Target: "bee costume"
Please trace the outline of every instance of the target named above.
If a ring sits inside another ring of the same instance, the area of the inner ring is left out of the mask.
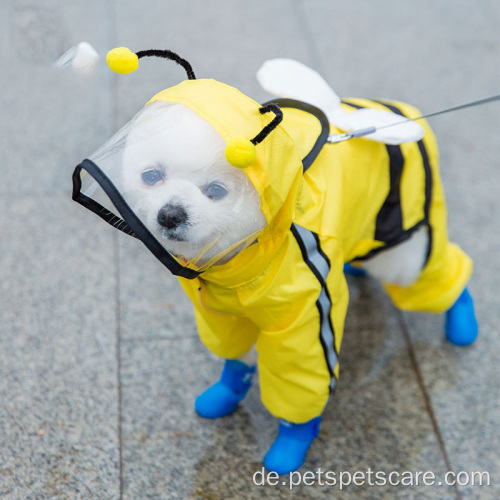
[[[123,231],[139,238],[178,278],[193,303],[200,339],[214,354],[228,360],[220,381],[199,398],[198,413],[211,418],[231,413],[247,392],[254,369],[236,360],[256,345],[262,402],[273,415],[283,420],[278,438],[263,462],[269,469],[283,474],[299,467],[312,440],[318,436],[320,417],[338,382],[340,349],[349,294],[342,266],[348,262],[361,262],[408,239],[418,227],[427,226],[430,236],[426,262],[418,279],[407,287],[385,284],[385,289],[397,307],[411,311],[444,312],[469,299],[465,288],[472,272],[472,260],[447,238],[445,201],[438,170],[438,152],[434,136],[426,121],[421,122],[425,134],[421,140],[393,146],[362,138],[327,145],[327,136],[338,131],[319,108],[289,99],[278,99],[262,106],[235,89],[214,80],[197,80],[188,62],[168,51],[146,51],[135,54],[123,48],[108,53],[108,64],[119,73],[136,70],[139,57],[154,55],[172,59],[185,67],[189,79],[154,96],[147,106],[158,101],[185,105],[211,125],[226,142],[226,159],[236,168],[242,168],[259,195],[267,226],[256,236],[250,238],[245,249],[225,263],[200,269],[169,253],[130,208],[109,172],[87,159],[75,169],[73,198]],[[363,108],[380,109],[413,118],[421,116],[418,110],[402,102],[350,99],[341,103],[345,112]],[[115,215],[96,194],[100,186],[122,216]],[[81,187],[84,177],[92,181],[88,188]],[[472,300],[466,315],[473,317]],[[455,316],[449,329],[462,318]]]

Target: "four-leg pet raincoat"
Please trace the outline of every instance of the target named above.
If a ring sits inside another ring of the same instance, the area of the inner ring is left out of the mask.
[[[328,145],[325,138],[334,130],[319,109],[299,102],[279,99],[275,101],[283,110],[284,120],[256,148],[256,161],[243,170],[260,195],[261,205],[267,224],[254,242],[226,263],[212,266],[194,279],[178,278],[192,301],[201,340],[214,354],[228,359],[240,357],[256,343],[262,402],[274,416],[296,423],[303,423],[321,414],[338,381],[340,348],[348,299],[348,291],[343,271],[343,263],[366,259],[409,238],[413,231],[425,224],[429,229],[430,239],[427,260],[419,278],[408,288],[386,284],[386,289],[395,304],[405,310],[439,312],[447,310],[460,295],[472,272],[472,261],[447,239],[445,202],[438,171],[438,153],[432,130],[422,121],[426,136],[418,142],[392,146],[361,138]],[[212,80],[189,80],[156,95],[152,100],[179,103],[188,107],[216,129],[226,143],[236,136],[252,137],[270,122],[270,117],[259,112],[260,105],[232,87]],[[369,107],[401,113],[409,117],[419,117],[419,111],[404,103],[353,99],[342,103],[345,110]]]

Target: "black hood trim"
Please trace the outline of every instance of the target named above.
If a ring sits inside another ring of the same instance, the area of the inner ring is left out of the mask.
[[[145,245],[155,256],[163,264],[175,275],[189,279],[194,279],[202,273],[183,266],[163,247],[132,210],[110,180],[93,161],[86,159],[75,168],[73,175],[73,190],[72,199],[96,214],[108,223],[121,231],[142,241]],[[99,184],[123,218],[117,216],[95,201],[82,193],[81,170],[84,170]]]

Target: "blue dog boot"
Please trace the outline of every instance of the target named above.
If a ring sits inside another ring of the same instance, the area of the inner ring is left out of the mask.
[[[466,346],[471,344],[476,340],[478,333],[478,324],[475,316],[473,300],[466,286],[460,296],[450,309],[446,312],[445,325],[445,335],[447,340],[451,343],[458,346]]]
[[[235,411],[242,400],[243,400],[252,384],[252,379],[256,369],[256,365],[251,367],[238,360],[226,360],[220,380],[200,395],[198,397],[195,402],[195,410],[201,417],[213,419],[229,415]]]
[[[280,423],[278,436],[266,454],[263,461],[264,465],[269,471],[278,473],[279,475],[288,474],[300,468],[304,461],[308,450],[313,440],[318,437],[321,419],[321,415],[303,424],[295,424],[282,420]]]
[[[343,270],[344,274],[357,277],[362,277],[366,276],[367,272],[363,269],[352,265],[353,264],[347,263],[345,264],[344,265]]]

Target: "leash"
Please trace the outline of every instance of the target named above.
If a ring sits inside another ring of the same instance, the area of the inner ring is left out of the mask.
[[[327,143],[336,143],[356,138],[362,137],[380,130],[391,127],[403,124],[407,122],[420,120],[451,112],[492,102],[500,100],[500,94],[495,95],[483,98],[466,103],[450,107],[414,118],[406,118],[397,122],[377,127],[374,126],[350,132],[330,135],[327,139]]]

